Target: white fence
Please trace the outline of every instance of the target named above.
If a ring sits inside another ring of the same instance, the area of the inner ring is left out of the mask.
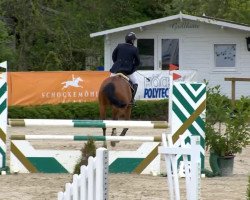
[[[200,196],[199,191],[200,193],[200,175],[201,169],[200,146],[200,136],[191,136],[191,145],[185,145],[183,140],[181,147],[177,147],[173,146],[172,141],[172,136],[168,134],[168,140],[165,134],[163,134],[162,137],[163,146],[159,146],[158,152],[164,155],[166,164],[167,174],[167,178],[169,187],[170,199],[173,200],[180,200],[179,178],[177,170],[178,155],[182,155],[185,170],[186,186],[186,190],[187,200],[198,200]],[[190,156],[191,161],[188,161],[188,156]]]
[[[96,158],[90,157],[88,159],[88,166],[81,166],[80,173],[79,175],[75,174],[73,176],[73,183],[66,183],[64,192],[58,192],[58,200],[108,200],[108,150],[104,148],[98,148],[96,152]]]

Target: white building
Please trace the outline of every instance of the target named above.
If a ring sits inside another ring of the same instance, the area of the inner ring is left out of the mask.
[[[224,77],[239,77],[250,78],[250,43],[248,50],[247,45],[246,38],[250,37],[250,26],[222,20],[216,20],[205,16],[199,17],[187,15],[180,13],[180,14],[158,19],[135,24],[112,29],[90,34],[91,37],[104,36],[105,48],[105,62],[104,67],[106,72],[113,64],[111,56],[114,49],[118,43],[122,43],[126,34],[131,31],[135,32],[138,38],[136,45],[139,49],[141,60],[141,65],[139,70],[167,70],[169,64],[173,64],[178,65],[180,70],[197,70],[197,80],[202,83],[205,78],[211,85],[220,85],[223,93],[231,97],[231,82],[225,81]],[[236,96],[238,99],[241,95],[250,96],[250,82],[236,82]]]

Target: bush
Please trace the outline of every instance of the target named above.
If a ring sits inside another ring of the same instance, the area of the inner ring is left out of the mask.
[[[88,164],[88,159],[90,156],[95,157],[96,155],[96,146],[94,140],[88,140],[87,143],[86,142],[84,146],[81,150],[82,155],[79,161],[76,165],[74,169],[74,174],[80,174],[80,169],[82,165],[83,165],[87,166]]]
[[[235,106],[232,106],[228,98],[221,94],[219,85],[218,86],[208,89],[207,94],[207,107],[206,130],[206,145],[211,148],[211,150],[219,156],[225,156],[234,155],[237,153],[241,153],[242,149],[247,145],[250,139],[249,126],[250,107],[249,107],[247,98],[243,97],[236,102]]]
[[[8,106],[8,118],[19,119],[25,118],[34,119],[90,119],[94,120],[95,119],[99,119],[99,107],[98,102],[88,102],[84,103],[69,103],[53,105],[26,106]],[[136,104],[137,106],[132,109],[131,119],[136,120],[164,120],[164,121],[168,119],[168,100],[160,100],[158,101],[137,101]],[[111,120],[111,110],[107,114],[107,118]]]

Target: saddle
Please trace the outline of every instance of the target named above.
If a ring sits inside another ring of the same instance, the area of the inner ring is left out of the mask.
[[[121,73],[116,73],[115,76],[120,76],[128,81],[129,81],[129,78],[125,75]]]
[[[134,91],[133,84],[127,76],[121,73],[116,73],[115,76],[119,76],[123,78],[127,81],[128,81],[130,87],[133,93]]]

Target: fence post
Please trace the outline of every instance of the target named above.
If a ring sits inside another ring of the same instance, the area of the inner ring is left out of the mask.
[[[58,192],[58,200],[63,200],[63,192],[61,191],[62,192]]]
[[[81,165],[80,172],[80,200],[87,200],[88,195],[87,184],[87,167],[83,165],[82,167]]]
[[[76,174],[73,175],[72,189],[73,191],[72,190],[73,200],[79,200],[79,195],[78,190],[79,192],[78,187],[78,175]]]
[[[104,148],[98,148],[96,154],[96,192],[97,190],[96,196],[96,200],[107,200],[108,198],[108,151]]]

